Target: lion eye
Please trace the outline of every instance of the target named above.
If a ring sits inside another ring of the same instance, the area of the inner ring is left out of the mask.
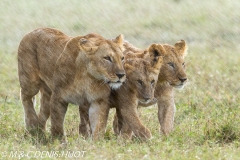
[[[168,64],[170,67],[175,68],[175,64],[173,62],[169,62]]]
[[[184,63],[183,61],[182,66],[185,66],[185,62]]]
[[[103,58],[107,60],[111,62],[112,62],[112,60],[110,56],[107,56]]]
[[[155,82],[155,80],[153,80],[152,79],[151,84],[154,84]]]
[[[121,59],[123,62],[124,58],[124,57],[122,57]]]
[[[143,81],[141,80],[137,80],[137,82],[141,85],[143,85]]]

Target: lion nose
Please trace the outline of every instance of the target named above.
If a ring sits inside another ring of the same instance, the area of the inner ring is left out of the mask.
[[[179,78],[179,79],[182,83],[186,81],[188,79],[186,78]]]
[[[122,74],[116,74],[119,79],[120,79],[126,75],[124,74],[120,73]]]

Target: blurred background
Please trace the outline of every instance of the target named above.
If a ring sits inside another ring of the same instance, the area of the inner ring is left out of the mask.
[[[200,134],[211,139],[211,135],[206,126],[211,126],[212,129],[217,132],[226,126],[230,126],[231,130],[235,135],[239,130],[240,98],[240,44],[240,1],[228,0],[203,0],[199,1],[187,0],[170,0],[166,1],[160,0],[90,0],[30,0],[0,0],[0,104],[2,113],[0,122],[8,120],[14,122],[22,128],[24,127],[23,117],[23,111],[20,100],[19,93],[20,88],[19,86],[17,70],[17,51],[19,43],[25,34],[39,27],[49,27],[56,28],[71,36],[83,35],[94,32],[99,34],[108,39],[114,38],[121,33],[125,36],[125,39],[137,47],[141,48],[145,48],[154,43],[165,43],[173,45],[178,41],[182,39],[186,41],[189,47],[188,54],[186,58],[186,70],[189,81],[187,86],[182,90],[176,90],[176,104],[177,108],[176,119],[176,131],[181,132],[187,128],[193,131],[196,135]],[[143,113],[146,123],[151,123],[150,127],[156,135],[159,126],[156,114],[156,107]],[[11,114],[15,115],[15,119],[8,118]]]
[[[67,34],[72,36],[83,35],[94,32],[99,34],[106,38],[113,38],[122,33],[129,42],[140,48],[145,48],[153,43],[167,43],[173,45],[177,41],[182,39],[186,41],[189,47],[189,55],[186,59],[191,87],[201,87],[205,93],[213,87],[216,89],[214,93],[216,97],[227,94],[223,91],[227,90],[235,94],[239,91],[239,72],[240,26],[240,2],[227,0],[202,0],[197,2],[190,0],[173,0],[165,1],[153,0],[149,1],[145,0],[133,1],[124,0],[118,1],[104,0],[100,1],[94,0],[90,1],[80,0],[62,1],[64,0],[53,0],[49,1],[45,0],[40,1],[34,0],[29,1],[21,0],[1,0],[0,5],[0,43],[1,45],[0,50],[1,98],[15,95],[17,81],[16,62],[16,56],[19,43],[23,36],[27,33],[39,27],[48,27],[57,28]]]

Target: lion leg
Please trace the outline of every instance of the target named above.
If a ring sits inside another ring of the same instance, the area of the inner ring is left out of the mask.
[[[116,110],[116,112],[114,116],[113,125],[113,130],[115,134],[115,135],[119,135],[120,133],[121,127],[122,129],[122,125],[123,119],[120,111],[117,107]]]
[[[90,135],[91,131],[90,128],[89,113],[87,108],[85,106],[84,108],[79,106],[80,121],[79,128],[79,134],[86,138]]]
[[[60,139],[63,138],[64,134],[64,120],[67,109],[68,103],[65,102],[60,99],[62,98],[56,97],[54,96],[56,95],[52,95],[50,104],[51,106],[50,110],[51,124],[51,130],[52,136],[57,137]]]
[[[142,124],[140,120],[137,112],[137,108],[135,106],[133,109],[132,105],[130,109],[130,107],[123,106],[125,107],[120,108],[122,109],[120,110],[124,120],[122,130],[127,133],[125,136],[130,134],[131,130],[135,133],[134,134],[142,140],[146,140],[152,138],[151,133],[148,128],[147,128]],[[125,121],[127,125],[124,126],[124,125]],[[129,125],[130,129],[127,128]]]
[[[39,76],[39,69],[37,64],[38,64],[36,57],[36,53],[35,52],[30,45],[27,47],[20,43],[18,51],[18,68],[19,80],[21,88],[21,98],[24,109],[26,129],[32,133],[36,133],[34,132],[38,130],[39,123],[38,122],[38,117],[34,108],[33,101],[34,96],[38,93],[40,88],[41,82],[41,80]]]
[[[41,97],[40,111],[38,115],[40,128],[43,130],[47,129],[46,128],[46,123],[50,115],[50,103],[51,93],[50,89],[46,86],[45,86],[40,89]]]
[[[114,116],[113,125],[113,130],[115,135],[119,135],[120,131],[119,127],[117,114],[115,112]]]
[[[123,124],[122,127],[120,131],[120,135],[125,139],[132,139],[133,132],[132,131],[129,126],[125,120],[123,120]],[[145,140],[145,137],[144,138]]]
[[[95,140],[103,137],[103,136],[105,132],[107,121],[109,110],[110,109],[107,100],[100,100],[93,102],[90,106],[89,111],[89,115],[90,125],[92,133],[92,137],[94,141]]]
[[[29,65],[25,70],[19,69],[22,70],[21,73],[19,73],[20,84],[21,88],[21,97],[22,103],[24,108],[25,118],[26,129],[31,133],[33,134],[38,131],[39,124],[38,119],[38,117],[34,108],[33,100],[35,95],[39,92],[40,87],[40,83],[41,83],[40,79],[34,70],[34,68],[32,72],[31,71],[28,67],[30,67]]]
[[[161,130],[164,135],[167,135],[173,130],[174,126],[174,117],[176,108],[175,107],[174,101],[170,103],[169,101],[159,101],[158,104],[158,118],[161,126]]]
[[[114,115],[114,119],[113,123],[114,133],[117,135],[121,134],[121,136],[122,136],[126,139],[131,139],[132,137],[132,131],[128,125],[126,121],[124,121],[124,120],[119,109],[116,109],[116,114]]]
[[[38,117],[34,108],[33,101],[33,97],[34,99],[35,94],[37,94],[37,90],[36,92],[32,92],[32,94],[31,95],[28,91],[27,93],[24,89],[21,89],[21,95],[22,103],[24,108],[25,118],[26,129],[32,134],[35,134],[38,130],[39,123],[38,122]]]

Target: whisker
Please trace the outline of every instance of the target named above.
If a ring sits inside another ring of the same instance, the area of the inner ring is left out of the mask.
[[[97,91],[100,87],[101,89],[101,86],[105,85],[107,82],[107,80],[105,79],[103,80],[102,81],[96,88],[95,91]]]

